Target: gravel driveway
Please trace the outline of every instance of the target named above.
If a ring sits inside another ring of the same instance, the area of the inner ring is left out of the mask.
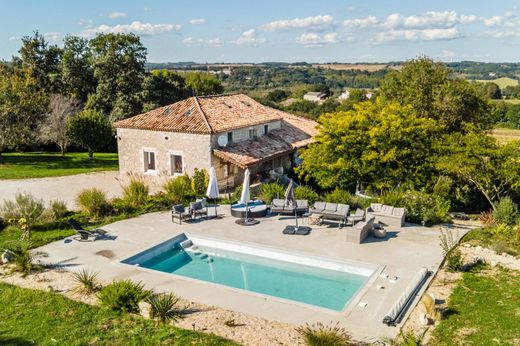
[[[121,187],[119,183],[116,179],[119,175],[119,171],[107,171],[105,172],[99,172],[58,177],[30,179],[8,180],[0,180],[0,201],[7,199],[13,199],[17,192],[28,192],[36,197],[41,198],[47,201],[58,199],[66,202],[69,209],[77,209],[74,199],[81,190],[94,187],[98,188],[106,192],[108,198],[116,197],[121,195]]]

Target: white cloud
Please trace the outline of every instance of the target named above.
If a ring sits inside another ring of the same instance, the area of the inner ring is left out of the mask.
[[[291,30],[294,29],[308,29],[321,30],[332,27],[334,23],[333,17],[329,15],[321,15],[317,16],[284,20],[279,20],[268,23],[261,26],[260,28],[266,31]]]
[[[365,18],[354,19],[350,19],[344,20],[343,25],[348,28],[362,28],[371,27],[376,25],[379,24],[379,20],[375,17],[373,16],[369,16]]]
[[[151,10],[151,8],[149,7],[145,7],[142,9],[146,12],[152,11]]]
[[[113,12],[107,15],[108,18],[113,19],[123,18],[127,16],[127,14],[122,12]]]
[[[297,42],[307,47],[320,47],[329,44],[336,43],[338,40],[338,33],[329,33],[322,35],[312,32],[307,33],[303,33],[297,38]]]
[[[137,35],[144,36],[151,36],[156,35],[165,34],[174,30],[181,30],[181,25],[165,24],[160,24],[144,23],[137,21],[135,21],[130,24],[123,24],[112,26],[104,24],[90,29],[85,30],[80,33],[81,36],[90,37],[94,36],[101,33],[115,33],[113,34],[122,33],[133,33]]]
[[[493,16],[489,18],[483,20],[484,25],[488,27],[491,27],[500,25],[502,23],[503,19],[501,16]]]
[[[258,37],[255,29],[250,29],[248,30],[243,32],[239,38],[231,42],[234,44],[239,45],[247,45],[256,46],[267,41],[266,40],[265,38]]]
[[[187,46],[190,47],[208,46],[215,47],[220,47],[224,46],[224,43],[222,39],[218,37],[206,40],[200,39],[201,38],[185,37],[182,42]]]
[[[93,26],[94,22],[92,19],[82,19],[77,23],[80,25],[86,28],[91,28]]]
[[[48,32],[43,34],[44,38],[49,41],[59,41],[61,37],[61,33],[59,32]]]
[[[7,40],[11,41],[14,41],[21,40],[21,37],[19,36],[12,36]]]
[[[421,40],[425,41],[448,40],[454,39],[459,37],[460,33],[456,27],[451,27],[453,28],[441,29],[436,28],[432,29],[406,30],[399,29],[397,30],[392,29],[387,31],[378,32],[371,41],[376,44],[382,44],[400,40],[411,41]]]
[[[206,19],[200,18],[198,19],[192,19],[188,22],[192,25],[201,25],[206,23]]]

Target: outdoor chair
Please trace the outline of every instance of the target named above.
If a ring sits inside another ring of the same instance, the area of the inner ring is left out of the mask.
[[[313,206],[309,209],[310,213],[312,213],[317,214],[315,213],[321,214],[325,208],[326,203],[324,202],[315,202]]]
[[[172,223],[176,217],[179,221],[179,225],[180,223],[181,225],[183,220],[187,220],[191,218],[191,214],[185,210],[185,208],[183,204],[177,204],[172,207]]]
[[[365,217],[365,211],[362,209],[358,209],[360,208],[356,209],[355,213],[347,217],[347,222],[351,224],[353,226],[358,222],[363,221]]]
[[[74,219],[69,219],[68,222],[73,228],[77,234],[79,236],[74,238],[75,239],[79,241],[89,241],[92,237],[92,240],[96,240],[98,237],[102,237],[108,234],[105,230],[101,229],[86,230],[79,222]]]
[[[200,217],[204,216],[207,220],[208,214],[208,210],[205,204],[205,200],[201,200],[191,204],[190,208],[192,216],[195,217]]]

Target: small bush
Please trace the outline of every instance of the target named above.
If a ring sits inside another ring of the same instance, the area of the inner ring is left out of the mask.
[[[91,188],[89,189],[85,189],[80,192],[76,198],[76,202],[79,207],[90,216],[97,217],[102,215],[106,213],[108,209],[108,204],[105,192],[102,191],[96,188]]]
[[[142,178],[135,175],[131,175],[128,184],[122,187],[123,193],[123,200],[131,206],[135,208],[142,206],[148,202],[149,196],[149,187]]]
[[[312,204],[319,199],[319,194],[310,187],[305,185],[300,185],[302,186],[298,186],[295,190],[295,195],[296,199],[301,199],[308,200],[310,205],[311,204]]]
[[[150,318],[154,319],[158,318],[162,323],[166,323],[170,321],[176,321],[183,318],[182,309],[177,308],[177,304],[180,299],[171,293],[161,293],[159,294],[152,294],[147,298],[147,302],[151,305],[150,314]]]
[[[187,175],[181,175],[166,182],[163,186],[165,193],[166,197],[170,202],[174,204],[181,203],[187,203],[195,196],[195,192],[192,187],[192,183],[190,177]]]
[[[130,280],[123,280],[119,281],[115,281],[102,289],[98,294],[98,298],[101,304],[101,305],[116,311],[135,313],[139,312],[139,302],[148,298],[150,291],[144,289],[144,285],[140,283],[135,283]]]
[[[439,176],[433,188],[432,194],[441,197],[445,199],[449,199],[453,184],[453,180],[449,177],[445,176]]]
[[[350,210],[358,209],[365,209],[369,207],[371,203],[375,203],[375,199],[371,198],[362,197],[362,196],[353,195],[350,200]]]
[[[208,172],[204,169],[199,169],[195,168],[194,171],[192,181],[192,188],[197,196],[204,196],[206,193],[207,188],[209,181],[209,176]]]
[[[400,331],[399,335],[395,338],[397,339],[391,341],[389,345],[402,346],[419,346],[423,345],[423,343],[424,335],[417,335],[412,331],[405,332],[401,331]]]
[[[0,207],[0,216],[6,220],[17,223],[22,230],[22,238],[26,239],[30,238],[30,233],[32,226],[43,218],[45,209],[45,205],[43,199],[37,199],[29,193],[16,193],[14,201],[8,200],[4,200],[3,204]]]
[[[352,198],[351,194],[347,191],[337,188],[331,192],[329,192],[325,194],[324,199],[326,202],[335,203],[350,204],[351,198]]]
[[[497,204],[493,212],[493,216],[497,223],[500,223],[508,225],[514,225],[518,220],[519,214],[518,205],[509,197],[503,197]]]
[[[494,225],[496,222],[494,218],[493,213],[492,211],[489,211],[485,212],[481,212],[479,216],[479,220],[484,224],[482,225],[489,226]]]
[[[100,286],[97,279],[97,273],[90,271],[86,269],[81,270],[73,273],[73,278],[77,285],[76,290],[81,293],[91,294],[99,290]]]
[[[33,259],[29,251],[31,244],[26,241],[16,241],[10,243],[7,247],[9,251],[13,254],[12,268],[13,272],[17,272],[22,273],[23,278],[28,275],[34,267],[33,263]]]
[[[298,327],[296,330],[303,338],[306,345],[313,346],[340,346],[351,345],[351,337],[349,333],[343,328],[339,327],[337,323],[331,326],[326,326],[321,323],[318,323],[313,325],[307,325]]]
[[[49,207],[50,212],[53,219],[56,220],[60,219],[66,216],[67,212],[68,212],[66,203],[64,201],[60,200],[54,200],[50,202]]]
[[[462,256],[462,255],[459,249],[455,248],[450,251],[446,256],[446,264],[448,271],[455,272],[460,271],[463,265]]]
[[[501,223],[497,225],[489,228],[489,231],[492,235],[497,236],[503,235],[506,236],[512,236],[514,233],[514,229],[513,227],[503,223]]]
[[[274,182],[272,183],[262,184],[260,187],[260,199],[266,203],[271,203],[273,199],[280,198],[284,198],[285,191],[285,187],[278,183]],[[238,195],[238,199],[240,198],[241,190],[240,188],[240,194]]]
[[[231,201],[233,202],[238,201],[241,197],[242,189],[242,185],[237,185],[236,187],[235,185],[235,189],[233,193],[232,195],[231,193]]]

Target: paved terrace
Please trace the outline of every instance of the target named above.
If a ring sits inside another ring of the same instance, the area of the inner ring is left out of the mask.
[[[433,272],[437,271],[442,259],[442,253],[439,243],[440,228],[428,228],[412,225],[399,229],[390,229],[386,239],[367,238],[362,245],[345,242],[349,226],[339,230],[335,224],[314,227],[309,236],[284,235],[280,233],[286,224],[293,224],[294,218],[277,216],[260,219],[261,223],[255,226],[245,227],[236,225],[233,217],[229,215],[229,206],[220,206],[219,213],[225,214],[224,219],[204,220],[191,223],[173,224],[169,213],[153,213],[111,224],[104,227],[116,239],[91,242],[79,242],[68,239],[55,242],[37,249],[50,255],[45,260],[50,263],[59,263],[69,270],[77,270],[82,266],[98,271],[101,280],[130,279],[142,282],[157,291],[172,291],[189,300],[296,325],[306,323],[338,321],[357,338],[369,341],[384,337],[394,337],[398,332],[398,328],[384,326],[382,319],[420,268],[424,266]],[[287,302],[234,289],[147,270],[120,263],[120,261],[183,232],[203,237],[220,238],[224,240],[269,246],[305,255],[309,254],[339,260],[358,261],[377,265],[379,268],[374,280],[367,285],[343,313]],[[396,283],[380,277],[380,272],[399,277]],[[469,229],[461,228],[455,233],[461,236]],[[358,301],[367,303],[366,307],[357,307]],[[378,289],[377,285],[383,285],[385,289]]]

